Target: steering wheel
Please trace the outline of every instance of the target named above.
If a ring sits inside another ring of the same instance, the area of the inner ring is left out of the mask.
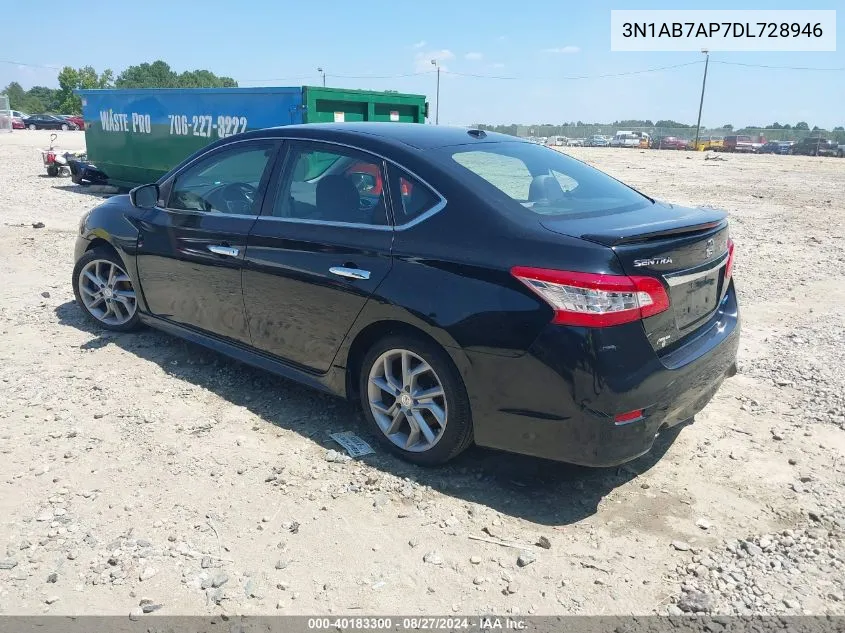
[[[234,182],[221,185],[206,193],[201,199],[203,211],[229,213],[241,215],[250,213],[257,194],[257,189],[248,183],[240,182]]]
[[[237,203],[246,203],[251,207],[255,200],[257,195],[257,189],[248,183],[239,182],[225,184],[219,191],[220,198],[227,203],[227,208],[230,202]]]

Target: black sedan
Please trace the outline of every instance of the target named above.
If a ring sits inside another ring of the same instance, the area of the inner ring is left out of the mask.
[[[22,120],[27,129],[32,130],[46,129],[47,130],[75,130],[79,129],[76,124],[63,118],[54,115],[44,114],[32,115]]]
[[[146,324],[338,396],[359,400],[373,432],[388,449],[413,462],[429,465],[447,461],[475,444],[586,465],[616,465],[648,452],[659,430],[690,419],[711,400],[725,377],[735,374],[740,325],[732,272],[734,251],[725,214],[711,209],[682,208],[658,202],[560,152],[511,137],[477,130],[393,123],[348,123],[292,126],[250,132],[213,143],[186,159],[157,182],[111,198],[81,218],[72,282],[77,302],[90,318],[106,329],[125,331]]]

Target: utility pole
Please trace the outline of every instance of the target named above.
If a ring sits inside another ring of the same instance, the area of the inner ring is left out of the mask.
[[[321,66],[317,68],[318,73],[322,73],[322,82],[324,88],[326,85],[326,75],[324,70]]]
[[[438,125],[439,123],[439,100],[440,78],[440,68],[438,64],[436,59],[432,59],[431,64],[435,66],[437,70],[436,98],[435,115],[435,124]]]
[[[705,62],[705,66],[703,78],[698,117],[694,149],[698,150],[699,137],[700,133],[700,125],[706,82],[708,65],[709,63],[709,49],[702,49],[701,53],[704,53],[706,57]]]

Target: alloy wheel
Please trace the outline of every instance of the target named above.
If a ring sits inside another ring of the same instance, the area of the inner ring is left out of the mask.
[[[445,393],[442,382],[430,364],[415,353],[403,349],[391,349],[379,356],[370,369],[368,383],[368,401],[375,421],[386,437],[397,447],[409,452],[424,452],[432,448],[442,437],[447,425],[448,414]]]
[[[110,325],[123,325],[132,319],[137,309],[136,295],[129,276],[122,268],[113,262],[103,259],[95,259],[84,266],[79,273],[78,282],[79,294],[89,313],[102,323]]]

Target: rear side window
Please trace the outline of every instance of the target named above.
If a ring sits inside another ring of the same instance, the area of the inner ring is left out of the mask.
[[[400,226],[409,222],[435,208],[441,203],[441,198],[427,186],[409,173],[391,164],[389,170],[391,181],[391,191],[394,201],[395,225]]]
[[[490,186],[512,201],[515,209],[520,208],[542,215],[577,215],[581,217],[616,211],[625,211],[651,204],[651,200],[602,172],[553,149],[531,143],[515,142],[500,142],[444,147],[440,151],[447,152],[464,177],[464,182],[482,195],[490,195]]]
[[[492,184],[515,200],[528,201],[530,187],[533,177],[526,165],[520,158],[486,150],[481,151],[464,151],[453,154],[454,160],[464,167]]]

